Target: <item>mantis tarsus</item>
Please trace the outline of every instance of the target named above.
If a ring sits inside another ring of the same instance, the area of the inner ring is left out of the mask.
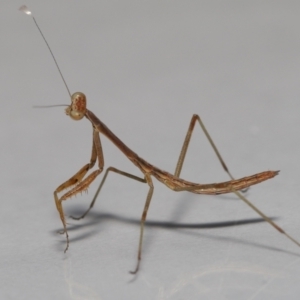
[[[97,118],[95,114],[86,108],[86,98],[83,93],[77,92],[71,95],[53,54],[34,17],[32,17],[44,40],[55,62],[71,98],[71,104],[66,109],[66,114],[74,120],[80,120],[85,117],[91,122],[93,129],[92,151],[90,162],[85,165],[74,175],[68,180],[61,184],[54,192],[55,203],[63,225],[63,232],[66,236],[67,244],[64,252],[68,251],[69,243],[69,239],[62,202],[73,196],[86,190],[103,170],[104,166],[104,160],[100,137],[100,133],[107,137],[114,145],[118,147],[135,166],[139,168],[144,177],[138,177],[113,167],[107,168],[103,178],[89,207],[83,215],[77,218],[71,217],[77,220],[84,218],[93,206],[104,184],[109,172],[113,172],[130,178],[140,182],[148,184],[149,189],[141,218],[139,243],[138,248],[137,264],[135,269],[129,273],[136,274],[139,269],[141,259],[144,225],[154,189],[152,177],[154,177],[169,188],[175,191],[187,191],[198,194],[215,194],[234,193],[261,216],[265,220],[281,233],[291,240],[300,247],[299,242],[289,235],[269,218],[245,198],[239,191],[247,188],[252,185],[260,183],[277,175],[279,171],[267,171],[239,179],[234,179],[227,167],[203,123],[201,119],[198,115],[193,115],[181,150],[174,174],[171,174],[152,165],[140,157],[123,143],[102,121]],[[197,121],[198,122],[209,141],[223,168],[228,174],[231,180],[226,182],[209,184],[201,184],[190,182],[180,178],[181,171],[194,127]],[[89,170],[93,168],[98,160],[98,169],[94,171],[86,177],[85,176]],[[19,9],[26,13],[31,16],[31,12],[24,6]],[[72,188],[60,197],[57,194],[68,188]]]

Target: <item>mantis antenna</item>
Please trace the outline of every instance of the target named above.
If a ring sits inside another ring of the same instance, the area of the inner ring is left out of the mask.
[[[59,73],[62,79],[70,97],[71,97],[71,94],[66,82],[59,67],[55,57],[48,43],[41,30],[34,17],[32,13],[27,7],[27,6],[24,5],[20,7],[19,10],[32,17],[33,20],[43,39],[55,63]]]

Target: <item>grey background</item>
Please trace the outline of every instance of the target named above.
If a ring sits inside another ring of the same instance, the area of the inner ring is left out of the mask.
[[[0,78],[1,93],[0,126],[1,141],[0,154],[1,209],[0,226],[0,299],[284,299],[299,299],[300,249],[264,222],[226,227],[221,223],[260,219],[253,211],[233,195],[213,196],[199,196],[186,193],[174,193],[156,181],[154,194],[148,216],[141,268],[137,278],[127,273],[135,267],[139,230],[139,221],[148,188],[143,184],[112,174],[109,178],[92,212],[81,223],[67,219],[71,243],[68,253],[64,255],[65,239],[56,232],[62,227],[53,201],[53,190],[89,160],[91,149],[91,127],[87,120],[76,123],[65,116],[63,108],[33,109],[32,105],[69,104],[69,98],[50,55],[32,20],[17,10],[23,2],[2,0],[0,6],[1,65]],[[300,28],[300,2],[295,1],[51,1],[31,0],[26,3],[33,12],[54,52],[71,91],[82,91],[88,96],[88,107],[130,147],[145,159],[163,169],[173,172],[192,113],[200,114],[230,169],[236,178],[268,170],[281,170],[280,176],[249,189],[247,197],[288,232],[300,240],[299,163]],[[182,173],[182,178],[203,183],[224,181],[228,178],[197,125]],[[108,140],[102,137],[106,167],[111,165],[139,176],[139,172]],[[87,195],[74,197],[64,204],[66,215],[82,213],[87,207],[97,186],[94,182]]]

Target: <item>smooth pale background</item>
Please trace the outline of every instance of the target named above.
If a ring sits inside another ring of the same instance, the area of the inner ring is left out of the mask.
[[[154,180],[155,190],[148,216],[148,225],[145,230],[143,256],[140,271],[135,278],[127,272],[135,268],[139,229],[139,221],[148,189],[145,185],[115,174],[110,175],[92,212],[81,223],[68,219],[70,249],[64,254],[65,238],[56,233],[62,228],[53,200],[53,190],[89,161],[91,149],[91,127],[88,121],[75,122],[64,116],[64,108],[32,109],[32,105],[69,104],[69,98],[50,55],[32,20],[17,10],[23,2],[11,0],[2,0],[0,6],[1,65],[0,78],[1,91],[0,130],[1,138],[0,299],[282,299],[300,299],[300,249],[266,223],[262,222],[240,226],[223,227],[221,222],[257,221],[258,215],[233,195],[211,196],[175,193]],[[28,0],[26,4],[33,12],[55,54],[71,92],[84,91],[88,98],[88,107],[139,155],[163,169],[173,172],[192,113],[200,114],[234,176],[242,177],[266,170],[281,170],[280,176],[251,188],[246,196],[294,237],[300,239],[299,157],[300,35],[300,1],[111,1]],[[196,127],[182,173],[185,179],[205,183],[223,181],[228,179],[201,131]],[[141,173],[106,138],[102,137],[106,167],[111,165],[136,175]],[[75,197],[64,204],[66,215],[82,213],[88,207],[100,177],[86,195]]]

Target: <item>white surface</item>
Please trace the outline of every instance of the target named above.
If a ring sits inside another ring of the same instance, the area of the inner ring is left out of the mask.
[[[300,1],[28,1],[2,0],[0,5],[1,109],[0,114],[1,136],[0,299],[282,299],[299,299],[300,249],[264,222],[226,227],[221,222],[260,219],[255,213],[233,195],[218,196],[199,196],[186,193],[174,193],[156,181],[145,233],[143,254],[140,272],[135,278],[127,272],[135,267],[139,230],[139,222],[147,191],[147,186],[111,173],[92,213],[79,223],[69,219],[70,250],[64,255],[65,239],[56,233],[62,227],[53,201],[53,190],[88,161],[91,149],[91,127],[87,120],[75,122],[66,117],[62,108],[32,109],[32,105],[69,104],[69,99],[52,59],[31,19],[17,10],[25,3],[33,12],[55,54],[71,92],[82,91],[88,96],[88,108],[95,113],[130,147],[145,159],[163,169],[173,172],[192,113],[200,114],[234,176],[241,177],[266,170],[281,170],[280,176],[251,188],[247,197],[288,232],[300,240],[299,162],[300,30]],[[196,182],[208,183],[228,180],[212,150],[197,125],[181,176]],[[102,136],[106,167],[111,165],[140,176],[138,170],[108,141]],[[79,214],[87,208],[97,186],[95,182],[86,195],[69,200],[64,204],[66,215]]]

